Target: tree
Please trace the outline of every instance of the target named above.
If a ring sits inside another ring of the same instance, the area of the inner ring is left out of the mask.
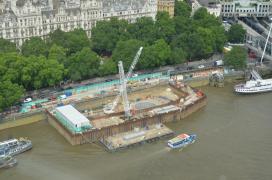
[[[185,51],[181,48],[175,48],[172,50],[171,57],[169,60],[168,64],[180,64],[186,62],[186,59],[187,55]]]
[[[97,54],[89,49],[85,47],[80,51],[74,54],[68,59],[67,66],[68,70],[68,74],[71,79],[75,81],[89,78],[93,77],[98,74],[99,64],[100,66],[100,61]]]
[[[222,52],[223,50],[223,48],[227,40],[227,37],[226,37],[224,28],[221,26],[214,26],[210,28],[215,39],[214,50],[217,52]]]
[[[221,22],[218,18],[213,15],[209,13],[208,12],[206,8],[202,7],[198,9],[194,14],[193,18],[195,26],[200,26],[205,28],[209,28],[213,26],[221,26]]]
[[[156,16],[156,20],[155,24],[157,33],[157,39],[163,39],[167,42],[170,43],[172,39],[175,34],[176,34],[175,29],[175,25],[173,20],[172,20],[167,12],[158,12]]]
[[[47,39],[48,43],[52,46],[54,44],[55,44],[62,47],[66,47],[68,46],[67,44],[66,35],[67,33],[59,29],[58,29],[54,31],[49,34],[49,38]]]
[[[135,23],[129,24],[128,29],[129,32],[131,37],[134,39],[135,39],[146,42],[146,43],[151,44],[156,40],[156,29],[155,24],[152,18],[150,17],[140,17],[142,18],[138,18]]]
[[[23,57],[22,56],[17,54],[18,53],[5,53],[0,55],[0,80],[3,81],[11,81],[12,83],[16,83],[20,84],[20,80],[19,82],[20,76],[20,72],[24,66],[25,65],[20,66],[18,62],[22,62],[23,61]]]
[[[202,56],[206,57],[210,55],[214,52],[215,44],[216,46],[215,42],[215,38],[213,32],[208,28],[204,28],[200,27],[197,29],[197,33],[200,39],[199,40],[201,41],[201,45],[202,45],[200,49],[199,48],[201,55]]]
[[[63,78],[64,72],[64,68],[62,64],[59,64],[57,60],[55,59],[46,59],[43,57],[39,57],[39,63],[41,64],[41,68],[38,73],[38,74],[34,79],[34,87],[37,89],[43,87],[53,86],[59,83]]]
[[[175,16],[190,17],[191,13],[191,8],[188,3],[187,3],[183,1],[175,0],[174,15]]]
[[[2,38],[0,38],[0,53],[5,53],[14,52],[18,51],[16,49],[16,44]]]
[[[60,63],[64,64],[66,59],[66,51],[68,51],[64,48],[55,44],[53,44],[49,50],[48,60],[49,59],[55,59]]]
[[[4,110],[5,108],[9,107],[19,100],[22,96],[24,92],[23,88],[17,84],[12,83],[9,81],[1,81],[0,86],[0,112]]]
[[[162,39],[158,39],[160,40],[155,41],[155,43],[151,46],[146,47],[143,52],[142,59],[141,63],[138,63],[139,67],[143,68],[141,69],[153,68],[166,65],[169,60],[171,56],[171,51],[170,46]]]
[[[81,51],[82,49],[86,47],[90,47],[90,41],[88,37],[87,36],[86,32],[82,29],[75,29],[75,30],[68,32],[66,35],[67,43],[66,41],[67,46],[62,46],[68,49],[67,54],[70,55],[77,52]]]
[[[186,17],[180,16],[175,16],[174,18],[175,28],[176,34],[187,33],[189,33],[195,30],[193,26],[192,19]]]
[[[90,41],[86,33],[83,29],[76,29],[72,31],[68,32],[64,32],[59,29],[57,29],[57,30],[49,34],[49,36],[48,43],[52,46],[55,44],[66,49],[66,53],[68,56],[72,54],[82,50],[85,47],[90,47]]]
[[[135,39],[132,39],[124,41],[119,41],[114,51],[113,50],[112,58],[113,60],[117,65],[118,61],[123,61],[124,69],[127,71],[131,64],[136,54],[136,53],[141,46],[144,46],[144,42]],[[140,57],[139,62],[140,63],[142,63],[142,57]]]
[[[226,53],[224,59],[224,63],[229,66],[236,69],[242,69],[246,67],[246,63],[247,55],[246,50],[243,48],[238,46],[234,46],[230,52]]]
[[[103,60],[103,64],[100,65],[99,70],[99,75],[102,76],[113,74],[116,74],[117,72],[117,66],[115,62],[111,59],[105,59],[107,60]]]
[[[30,39],[25,41],[22,46],[22,54],[25,56],[29,56],[33,55],[35,56],[39,56],[41,55],[46,56],[48,55],[48,51],[46,43],[39,37],[31,37]]]
[[[239,43],[243,42],[246,32],[245,28],[244,30],[242,26],[243,25],[237,24],[233,24],[230,28],[230,29],[227,34],[228,36],[228,41],[232,43]]]
[[[92,28],[92,36],[91,38],[93,46],[94,51],[101,55],[111,55],[111,54],[115,48],[118,41],[121,40],[125,40],[129,39],[129,34],[127,30],[128,26],[128,22],[124,20],[119,20],[116,18],[111,18],[110,21],[98,21],[96,26]]]

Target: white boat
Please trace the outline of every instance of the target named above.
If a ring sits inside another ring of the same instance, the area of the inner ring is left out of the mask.
[[[248,81],[245,82],[247,83],[235,85],[234,90],[235,92],[240,93],[246,94],[257,93],[267,92],[272,91],[272,79],[262,79],[259,74],[255,71],[254,70],[251,72],[252,78]]]
[[[22,138],[18,139],[12,139],[1,142],[0,143],[0,156],[13,156],[21,153],[31,149],[32,147],[32,142],[29,140]]]
[[[190,144],[193,144],[194,143],[196,139],[196,135],[194,134],[181,134],[176,137],[168,141],[167,144],[170,148],[175,149],[179,148],[183,148]]]

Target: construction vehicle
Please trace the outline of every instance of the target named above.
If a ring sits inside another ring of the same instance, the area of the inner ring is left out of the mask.
[[[125,77],[124,72],[124,70],[122,61],[119,61],[118,64],[119,73],[120,81],[119,92],[112,103],[105,106],[104,106],[103,110],[105,114],[111,114],[115,112],[115,109],[118,103],[121,96],[122,96],[124,106],[125,116],[125,117],[129,118],[131,115],[130,111],[130,107],[129,102],[127,96],[127,82],[129,78],[130,78],[135,67],[137,63],[142,52],[143,47],[140,47]]]

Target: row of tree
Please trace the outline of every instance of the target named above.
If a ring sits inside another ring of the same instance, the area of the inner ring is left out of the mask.
[[[223,47],[227,39],[226,35],[219,19],[209,14],[205,8],[200,8],[193,17],[190,17],[191,9],[188,3],[177,1],[175,8],[175,18],[170,18],[167,12],[158,12],[155,22],[151,17],[144,17],[137,19],[135,23],[128,23],[127,21],[114,18],[108,21],[99,21],[96,26],[92,30],[92,36],[90,40],[82,29],[76,29],[70,32],[65,32],[58,30],[53,32],[44,40],[38,37],[31,38],[23,43],[20,50],[17,50],[15,44],[2,39],[0,41],[0,81],[3,82],[0,86],[0,111],[16,102],[23,94],[25,90],[31,90],[45,87],[58,85],[63,80],[70,80],[77,81],[98,76],[102,76],[117,73],[117,62],[121,60],[124,62],[125,70],[127,70],[140,46],[145,48],[136,69],[146,69],[153,68],[165,65],[182,63],[188,60],[193,60],[207,57],[216,52],[222,52]]]

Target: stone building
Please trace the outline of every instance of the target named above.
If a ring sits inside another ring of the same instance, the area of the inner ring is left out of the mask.
[[[165,11],[169,13],[170,17],[173,17],[174,16],[174,12],[175,0],[158,0],[158,11]]]
[[[259,17],[266,17],[272,15],[272,0],[221,0],[222,9],[221,11],[221,15],[224,17],[229,17],[233,16],[242,17],[248,17],[252,16]]]
[[[81,28],[86,31],[87,35],[91,36],[91,29],[95,26],[97,21],[102,20],[107,20],[112,17],[116,17],[120,19],[125,19],[133,23],[138,17],[148,16],[155,19],[157,11],[157,0],[0,0],[0,37],[4,38],[16,43],[17,46],[21,46],[23,42],[31,37],[36,36],[43,38],[51,32],[57,29],[60,29],[66,32],[77,28]]]

